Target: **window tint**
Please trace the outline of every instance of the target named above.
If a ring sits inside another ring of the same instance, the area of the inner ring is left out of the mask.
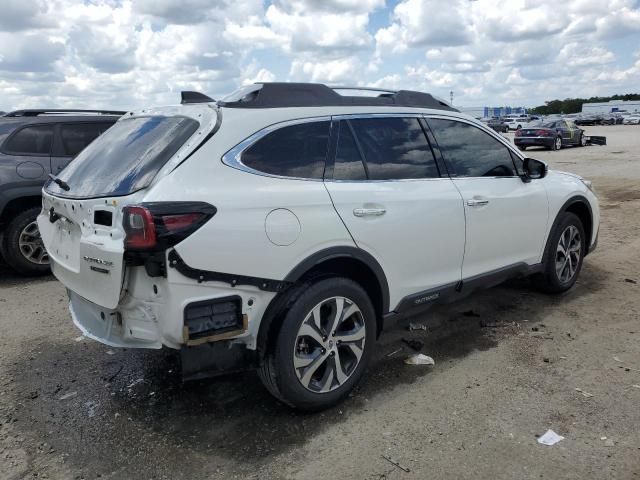
[[[452,176],[466,177],[499,176],[516,176],[516,171],[508,148],[500,142],[482,130],[469,124],[451,120],[429,119],[428,122]]]
[[[366,180],[367,176],[360,153],[358,149],[349,125],[346,121],[340,121],[340,131],[339,136],[333,176],[335,180]]]
[[[87,147],[59,174],[59,178],[68,183],[70,190],[65,192],[57,183],[49,182],[45,188],[50,193],[70,197],[123,196],[147,187],[166,163],[198,129],[199,124],[195,119],[179,116],[172,117],[158,116],[125,118],[116,123]]]
[[[32,126],[24,128],[10,137],[4,146],[4,150],[8,152],[20,155],[49,155],[51,148],[53,127],[50,125],[41,125],[37,126]]]
[[[421,126],[417,118],[407,118],[392,117],[388,118],[370,118],[350,120],[360,146],[363,152],[368,169],[369,179],[380,180],[432,178],[440,176],[434,158]]]
[[[60,130],[62,146],[62,155],[69,156],[75,156],[87,146],[102,133],[109,128],[112,124],[100,123],[94,123],[90,124],[62,124]]]
[[[268,174],[291,177],[318,179],[323,179],[328,144],[330,121],[304,123],[283,127],[268,134],[244,151],[241,158],[243,165]]]

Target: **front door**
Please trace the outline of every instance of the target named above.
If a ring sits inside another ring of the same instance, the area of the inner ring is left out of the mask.
[[[394,310],[403,297],[434,289],[434,292],[413,298],[414,302],[429,302],[438,298],[440,287],[447,286],[451,288],[459,282],[465,238],[464,211],[460,195],[450,178],[441,175],[419,118],[394,116],[361,118],[348,116],[335,119],[334,124],[339,129],[334,166],[325,183],[337,211],[358,246],[374,256],[385,271],[390,288],[390,309]]]
[[[523,182],[519,175],[522,168],[520,159],[496,136],[470,123],[456,120],[429,118],[428,123],[436,139],[437,144],[453,180],[463,199],[466,218],[466,243],[462,274],[463,280],[525,263],[530,265],[540,262],[548,219],[548,205],[546,189],[541,181]]]

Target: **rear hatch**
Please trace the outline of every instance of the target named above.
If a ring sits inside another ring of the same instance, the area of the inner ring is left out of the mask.
[[[123,225],[123,207],[141,202],[147,189],[160,178],[175,168],[213,132],[217,121],[217,111],[207,105],[192,105],[183,107],[170,107],[149,113],[125,116],[91,144],[53,181],[48,182],[43,191],[43,209],[38,221],[43,241],[51,259],[53,273],[66,287],[92,302],[110,309],[117,308],[126,275],[124,262],[125,232]]]

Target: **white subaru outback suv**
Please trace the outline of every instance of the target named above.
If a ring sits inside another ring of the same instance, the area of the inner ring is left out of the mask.
[[[182,105],[128,113],[44,187],[43,208],[38,222],[56,276],[68,289],[73,322],[86,336],[112,346],[181,349],[185,376],[194,377],[255,367],[270,393],[293,407],[310,410],[324,408],[344,398],[363,375],[381,331],[390,319],[414,314],[433,304],[448,302],[511,277],[533,275],[536,284],[548,292],[563,292],[575,284],[585,256],[596,247],[600,212],[589,182],[573,174],[549,171],[543,162],[526,158],[499,134],[426,93],[378,91],[378,95],[350,96],[321,84],[262,83],[249,86],[218,103],[197,92],[184,92]]]

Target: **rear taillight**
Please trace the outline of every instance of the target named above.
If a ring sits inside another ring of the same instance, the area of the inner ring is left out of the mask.
[[[204,202],[148,202],[123,208],[123,225],[125,232],[125,249],[131,251],[163,250],[178,243],[196,231],[216,213],[216,208]]]
[[[156,245],[156,231],[153,216],[147,208],[140,206],[130,206],[123,209],[123,224],[125,232],[125,249],[130,250],[145,250],[154,248]]]
[[[537,136],[552,136],[552,134],[550,131],[546,130],[537,130],[536,133]]]
[[[516,130],[515,135],[516,136],[520,136],[522,135],[522,131],[523,130],[520,129]]]

